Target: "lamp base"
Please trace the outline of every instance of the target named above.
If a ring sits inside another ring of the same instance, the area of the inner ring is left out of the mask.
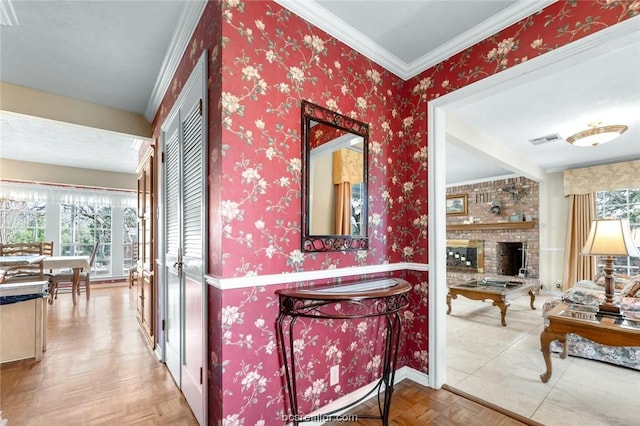
[[[620,311],[619,306],[614,304],[605,302],[604,304],[599,304],[599,309],[596,315],[599,316],[605,316],[617,318],[623,318],[623,314]]]

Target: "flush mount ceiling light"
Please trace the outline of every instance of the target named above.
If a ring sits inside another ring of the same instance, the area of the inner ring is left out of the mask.
[[[567,138],[566,141],[576,146],[586,147],[587,146],[597,146],[611,141],[625,132],[629,127],[625,125],[598,126],[601,123],[589,124],[589,129],[579,132]]]

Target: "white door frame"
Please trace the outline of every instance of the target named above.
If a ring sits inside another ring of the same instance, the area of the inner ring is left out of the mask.
[[[446,381],[447,354],[446,309],[446,257],[443,248],[446,244],[446,212],[445,208],[446,190],[446,172],[444,159],[446,155],[446,110],[456,104],[469,102],[472,98],[485,96],[500,90],[525,84],[532,78],[539,78],[545,74],[591,58],[619,46],[624,46],[628,40],[637,39],[640,32],[640,18],[632,18],[532,59],[457,90],[451,93],[428,102],[428,132],[429,234],[428,253],[429,263],[429,310],[428,314],[429,352],[429,366],[428,383],[431,388],[439,389]]]

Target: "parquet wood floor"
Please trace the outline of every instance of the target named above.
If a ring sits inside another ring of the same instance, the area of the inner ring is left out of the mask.
[[[158,361],[145,340],[135,318],[136,290],[126,287],[94,288],[89,301],[79,297],[77,306],[72,306],[70,294],[60,295],[55,303],[49,307],[48,346],[41,362],[26,360],[5,364],[0,367],[0,409],[9,426],[108,425],[198,425],[195,419],[164,365]],[[394,393],[390,424],[397,426],[419,425],[510,426],[526,424],[444,389],[436,391],[406,380],[397,385]],[[356,413],[377,414],[376,400],[372,399],[356,409]],[[380,426],[380,420],[360,419],[357,424],[364,426]]]
[[[96,286],[89,301],[79,297],[77,306],[72,305],[70,294],[61,295],[49,308],[47,346],[41,362],[26,360],[5,364],[0,367],[0,409],[9,426],[108,425],[198,425],[187,404],[164,365],[160,363],[145,340],[135,317],[136,290],[125,287],[100,289]]]
[[[389,422],[390,426],[520,426],[532,423],[523,423],[508,416],[457,394],[444,389],[436,390],[425,387],[409,380],[405,380],[395,385]],[[349,413],[358,414],[378,415],[377,398],[372,398],[365,403],[354,409]],[[379,426],[382,422],[377,419],[358,419],[357,423],[353,422],[349,423],[344,422],[326,423],[326,426],[356,425],[365,426]]]

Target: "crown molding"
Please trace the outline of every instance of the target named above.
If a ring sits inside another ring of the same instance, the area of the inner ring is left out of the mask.
[[[474,27],[409,64],[403,69],[408,79],[431,67],[499,32],[519,21],[531,15],[556,2],[556,0],[529,0],[527,1],[519,1],[511,6],[496,14]]]
[[[406,63],[361,33],[348,23],[327,10],[314,1],[284,0],[274,0],[274,1],[347,45],[403,79],[404,70]]]
[[[172,80],[198,23],[207,4],[207,0],[195,0],[185,2],[184,8],[175,30],[171,41],[166,53],[153,90],[145,110],[145,117],[150,122],[152,122]]]
[[[531,0],[519,1],[506,9],[441,46],[409,64],[403,61],[364,35],[349,24],[331,13],[314,1],[284,0],[273,0],[277,3],[321,29],[404,80],[408,80],[416,75],[513,24],[525,18],[555,2],[557,0]]]

